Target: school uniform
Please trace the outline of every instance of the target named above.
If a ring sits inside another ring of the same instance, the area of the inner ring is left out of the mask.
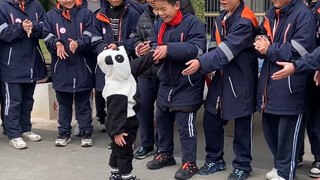
[[[51,54],[52,62],[52,67],[51,65],[53,87],[56,91],[59,108],[58,118],[59,126],[59,134],[71,134],[72,104],[74,98],[75,104],[76,118],[79,123],[80,133],[92,134],[92,128],[91,124],[92,120],[91,97],[91,92],[94,85],[94,70],[95,60],[90,55],[91,45],[92,23],[93,15],[91,11],[81,6],[81,4],[76,4],[71,10],[64,10],[59,3],[57,7],[49,11],[45,16],[44,29],[44,41]],[[65,59],[60,59],[56,53],[56,42],[61,42],[64,46],[68,57]],[[78,42],[78,49],[73,53],[70,51],[68,37]]]
[[[27,0],[23,5],[10,0],[7,0],[0,3],[0,43],[1,51],[0,56],[1,62],[0,73],[2,85],[2,94],[5,102],[4,113],[4,124],[7,130],[9,139],[21,137],[21,134],[25,132],[31,131],[31,127],[30,116],[34,100],[33,95],[36,81],[45,78],[47,75],[44,58],[39,45],[39,40],[42,36],[42,23],[45,12],[41,5],[37,1]],[[29,39],[22,26],[22,22],[28,18],[33,24],[33,30]]]
[[[205,106],[204,123],[204,127],[206,139],[206,152],[207,150],[206,162],[213,163],[223,159],[224,137],[224,133],[223,126],[227,124],[230,119],[235,119],[235,132],[233,146],[235,157],[232,165],[235,169],[239,169],[248,173],[252,171],[251,163],[252,159],[251,153],[252,143],[253,121],[253,114],[255,110],[256,89],[258,73],[258,62],[255,54],[253,45],[254,39],[257,33],[258,22],[252,11],[241,0],[240,4],[231,16],[226,17],[228,12],[224,11],[217,18],[213,31],[214,35],[209,45],[210,51],[199,58],[202,72],[206,74],[215,71],[215,75],[211,80]]]
[[[299,58],[314,49],[315,45],[314,37],[315,33],[315,20],[310,10],[299,0],[292,0],[289,4],[279,9],[272,7],[266,12],[265,18],[260,26],[264,34],[267,35],[271,42],[266,53],[264,63],[261,70],[258,86],[257,95],[257,110],[262,113],[262,117],[263,129],[267,143],[274,157],[274,165],[279,176],[290,180],[294,178],[297,155],[297,141],[300,129],[301,120],[305,111],[305,92],[307,80],[307,74],[294,74],[283,80],[272,80],[271,75],[282,68],[276,64],[276,61],[285,61],[289,62]]]
[[[191,13],[183,14],[181,21],[171,25],[163,23],[163,20],[159,18],[154,26],[153,32],[151,38],[151,44],[153,44],[153,48],[158,45],[167,45],[167,57],[160,62],[160,69],[157,74],[160,82],[156,103],[157,107],[156,112],[156,126],[159,139],[159,153],[173,153],[174,146],[173,137],[173,125],[175,121],[178,126],[180,137],[182,157],[182,162],[184,163],[188,162],[195,163],[196,161],[197,132],[195,123],[197,112],[201,105],[204,80],[203,76],[200,72],[187,76],[182,75],[181,72],[187,67],[184,63],[199,56],[205,51],[206,40],[205,31],[202,23]],[[162,34],[162,36],[158,38],[158,34]],[[165,29],[163,32],[163,28],[165,25]]]

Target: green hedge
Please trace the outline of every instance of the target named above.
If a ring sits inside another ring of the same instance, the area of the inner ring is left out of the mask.
[[[191,0],[191,2],[195,10],[195,13],[198,18],[204,23],[205,23],[204,12],[205,14],[204,4],[204,0]]]

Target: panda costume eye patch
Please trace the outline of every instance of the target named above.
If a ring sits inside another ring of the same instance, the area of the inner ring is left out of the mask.
[[[118,63],[122,63],[124,60],[124,59],[123,55],[117,55],[116,54],[115,59]]]
[[[109,54],[109,56],[106,56],[105,59],[105,63],[108,65],[112,65],[113,63],[112,58]]]

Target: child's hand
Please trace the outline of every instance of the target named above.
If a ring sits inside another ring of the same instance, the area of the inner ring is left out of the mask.
[[[316,86],[320,86],[320,71],[316,71],[315,76],[314,74],[314,79]]]
[[[265,55],[269,46],[270,46],[270,41],[264,36],[257,36],[255,43],[252,45],[254,45],[256,50],[261,54]]]
[[[116,49],[118,48],[116,44],[114,43],[112,43],[108,45],[107,49],[117,50]]]
[[[295,68],[293,64],[294,63],[288,62],[277,62],[278,65],[283,67],[284,68],[274,73],[271,77],[273,80],[278,80],[283,79],[289,76],[295,72]]]
[[[115,135],[114,140],[115,138],[115,143],[120,146],[125,146],[126,144],[126,142],[124,138],[125,136],[129,136],[128,135],[127,133],[120,133],[122,134]]]
[[[57,56],[61,59],[65,59],[69,56],[68,55],[65,50],[64,46],[61,42],[57,42],[56,44],[57,52]]]
[[[75,52],[78,47],[78,43],[74,40],[70,38],[68,38],[69,44],[69,48],[72,53],[76,53]]]
[[[150,53],[150,41],[147,41],[143,42],[143,43],[139,51],[140,51],[140,55],[144,55],[148,53],[149,51]]]
[[[33,27],[33,23],[29,20],[27,19],[23,21],[22,25],[24,30],[27,34],[28,38],[30,38],[32,31]]]
[[[142,43],[140,43],[136,46],[135,51],[135,52],[137,56],[141,56],[141,49],[140,51],[141,47],[145,44]]]
[[[167,45],[160,45],[162,46],[158,46],[154,51],[154,54],[153,55],[154,61],[157,61],[166,57],[167,53]]]
[[[190,67],[188,67],[182,71],[182,74],[185,75],[189,75],[193,74],[199,70],[201,66],[199,61],[198,59],[194,59],[189,61],[185,64]]]

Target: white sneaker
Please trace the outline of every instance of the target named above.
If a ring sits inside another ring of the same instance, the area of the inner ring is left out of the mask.
[[[63,147],[66,146],[70,141],[71,143],[71,140],[70,135],[66,134],[61,134],[63,135],[59,135],[56,140],[55,143],[55,145],[59,147]]]
[[[312,168],[309,173],[309,176],[313,178],[319,178],[320,176],[320,162],[314,161],[312,165]]]
[[[33,142],[41,141],[41,136],[32,132],[33,131],[28,131],[30,132],[24,132],[22,135],[22,137],[26,140]]]
[[[271,180],[273,178],[278,176],[277,171],[278,170],[274,168],[266,174],[266,178],[267,180]]]
[[[73,134],[75,136],[79,136],[80,134],[79,123],[76,123]]]
[[[14,148],[17,149],[23,149],[27,148],[27,145],[24,140],[20,137],[12,139],[9,141],[9,145]]]
[[[277,176],[272,178],[271,180],[285,180],[285,179],[277,175]]]

